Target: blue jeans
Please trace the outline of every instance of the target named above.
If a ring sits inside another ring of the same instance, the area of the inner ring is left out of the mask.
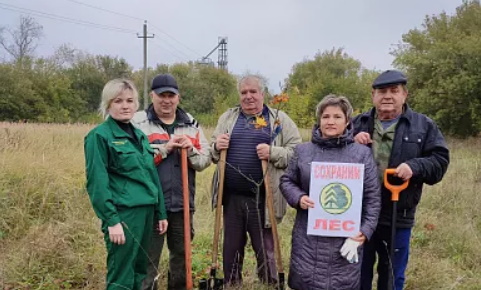
[[[389,266],[390,262],[389,252],[391,235],[391,228],[387,226],[378,226],[371,238],[364,246],[363,258],[361,272],[361,290],[372,290],[373,271],[377,252],[378,258],[377,272],[378,274],[378,290],[384,290],[389,289],[388,287],[389,275],[391,275]],[[393,269],[395,289],[392,290],[402,290],[404,285],[405,277],[405,271],[407,266],[409,255],[410,239],[412,231],[412,228],[396,228],[395,245],[395,252],[393,260]]]

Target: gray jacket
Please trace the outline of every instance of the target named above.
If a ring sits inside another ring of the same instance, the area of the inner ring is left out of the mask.
[[[376,227],[380,208],[380,188],[377,173],[377,169],[370,149],[364,146],[353,142],[352,134],[348,133],[339,138],[331,139],[322,139],[316,127],[313,131],[312,142],[300,144],[295,149],[294,155],[290,162],[286,173],[281,177],[280,186],[282,192],[288,203],[298,211],[292,233],[292,245],[290,267],[288,283],[291,288],[304,290],[313,289],[352,290],[360,288],[360,271],[361,263],[351,264],[338,253],[346,238],[326,237],[307,235],[308,211],[300,208],[299,203],[301,197],[309,193],[310,179],[310,166],[312,161],[321,162],[359,163],[365,164],[364,183],[360,231],[369,239]],[[360,260],[362,260],[362,245],[358,250]]]
[[[169,154],[165,146],[170,139],[170,135],[166,130],[163,123],[157,116],[151,104],[148,109],[144,111],[140,111],[135,114],[132,122],[137,128],[141,129],[143,133],[147,135],[151,146],[155,153],[154,160],[156,164],[160,182],[164,193],[165,205],[168,212],[179,212],[183,210],[182,175],[181,176],[180,154],[179,150],[174,150]],[[209,152],[210,148],[202,129],[196,120],[188,113],[178,107],[176,111],[176,125],[173,130],[173,134],[182,134],[188,136],[191,140],[194,146],[192,151],[188,155],[188,170],[189,190],[190,194],[189,201],[191,211],[195,211],[195,191],[196,173],[201,171],[208,167],[211,163]]]
[[[289,118],[287,114],[282,111],[274,109],[268,107],[270,116],[269,120],[271,128],[275,128],[280,124],[282,128],[272,141],[268,170],[273,196],[274,209],[277,222],[281,221],[287,210],[287,205],[279,189],[279,181],[280,177],[284,172],[293,153],[293,148],[302,141],[296,124]],[[232,132],[234,126],[241,111],[240,107],[238,106],[228,110],[220,116],[217,126],[211,138],[211,153],[213,162],[217,163],[220,157],[219,153],[215,150],[214,145],[218,135]],[[213,180],[212,192],[213,204],[214,208],[217,200],[218,180],[218,170],[216,170]],[[270,228],[270,219],[266,208],[265,226]]]

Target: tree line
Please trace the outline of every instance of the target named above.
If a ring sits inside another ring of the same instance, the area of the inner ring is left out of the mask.
[[[32,17],[22,17],[17,28],[0,27],[0,46],[9,58],[0,62],[0,120],[7,121],[51,122],[100,122],[97,112],[101,91],[105,83],[112,78],[123,77],[132,79],[136,84],[142,99],[143,72],[133,69],[124,58],[114,56],[89,54],[66,45],[60,46],[53,55],[46,57],[34,57],[35,44],[43,35],[43,29]],[[402,35],[402,39],[392,53],[395,58],[393,66],[407,73],[409,94],[408,103],[416,110],[434,119],[446,134],[463,137],[478,135],[481,130],[481,22],[481,6],[479,0],[464,0],[453,15],[443,12],[438,15],[426,16],[420,28],[414,28]],[[356,112],[364,111],[371,106],[371,83],[379,72],[365,68],[360,61],[352,57],[342,49],[335,48],[325,51],[320,51],[312,58],[294,64],[290,74],[286,77],[283,92],[289,95],[289,101],[283,107],[299,127],[310,128],[314,122],[315,106],[323,96],[331,93],[348,96]],[[220,112],[237,103],[236,74],[192,62],[169,65],[161,64],[148,69],[148,80],[152,79],[155,74],[169,72],[178,79],[181,95],[181,106],[190,112],[206,125],[214,125]],[[266,96],[272,97],[267,89]]]

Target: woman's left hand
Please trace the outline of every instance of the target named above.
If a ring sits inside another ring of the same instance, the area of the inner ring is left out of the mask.
[[[168,226],[168,222],[165,218],[164,220],[160,220],[158,221],[158,225],[159,235],[161,235],[165,233],[166,233]]]

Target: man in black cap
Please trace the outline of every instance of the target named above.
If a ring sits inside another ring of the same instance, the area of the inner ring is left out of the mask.
[[[377,253],[378,259],[378,289],[391,289],[402,290],[405,279],[405,271],[408,263],[410,239],[415,217],[416,207],[420,200],[424,183],[432,185],[442,180],[449,163],[449,152],[444,138],[434,121],[422,114],[413,111],[406,103],[408,94],[406,77],[402,72],[395,70],[387,70],[379,75],[372,84],[372,99],[374,107],[370,110],[355,117],[353,121],[355,142],[371,146],[378,168],[380,180],[383,184],[383,175],[386,168],[395,168],[397,177],[403,180],[410,180],[409,186],[400,194],[397,209],[395,244],[395,257],[389,257],[391,234],[392,203],[390,191],[382,185],[382,205],[377,229],[369,241],[364,246],[361,278],[362,290],[368,290],[372,289],[373,270]],[[392,279],[392,288],[388,286],[390,275]],[[391,261],[393,270],[391,275],[389,265]]]
[[[179,89],[175,78],[169,74],[160,74],[153,79],[151,89],[152,104],[144,111],[137,112],[134,116],[132,123],[142,130],[148,137],[150,143],[155,152],[154,159],[156,164],[161,185],[163,190],[169,225],[166,235],[169,252],[169,262],[168,289],[182,290],[186,287],[185,267],[183,199],[180,159],[180,153],[178,149],[184,148],[188,149],[188,173],[190,197],[191,223],[191,237],[193,238],[192,218],[195,207],[194,201],[195,189],[195,175],[197,171],[201,171],[209,166],[211,162],[209,145],[199,124],[193,117],[178,106],[180,101]],[[149,252],[148,274],[143,283],[143,289],[157,289],[156,277],[158,277],[158,266],[164,242],[165,235],[154,235]]]

